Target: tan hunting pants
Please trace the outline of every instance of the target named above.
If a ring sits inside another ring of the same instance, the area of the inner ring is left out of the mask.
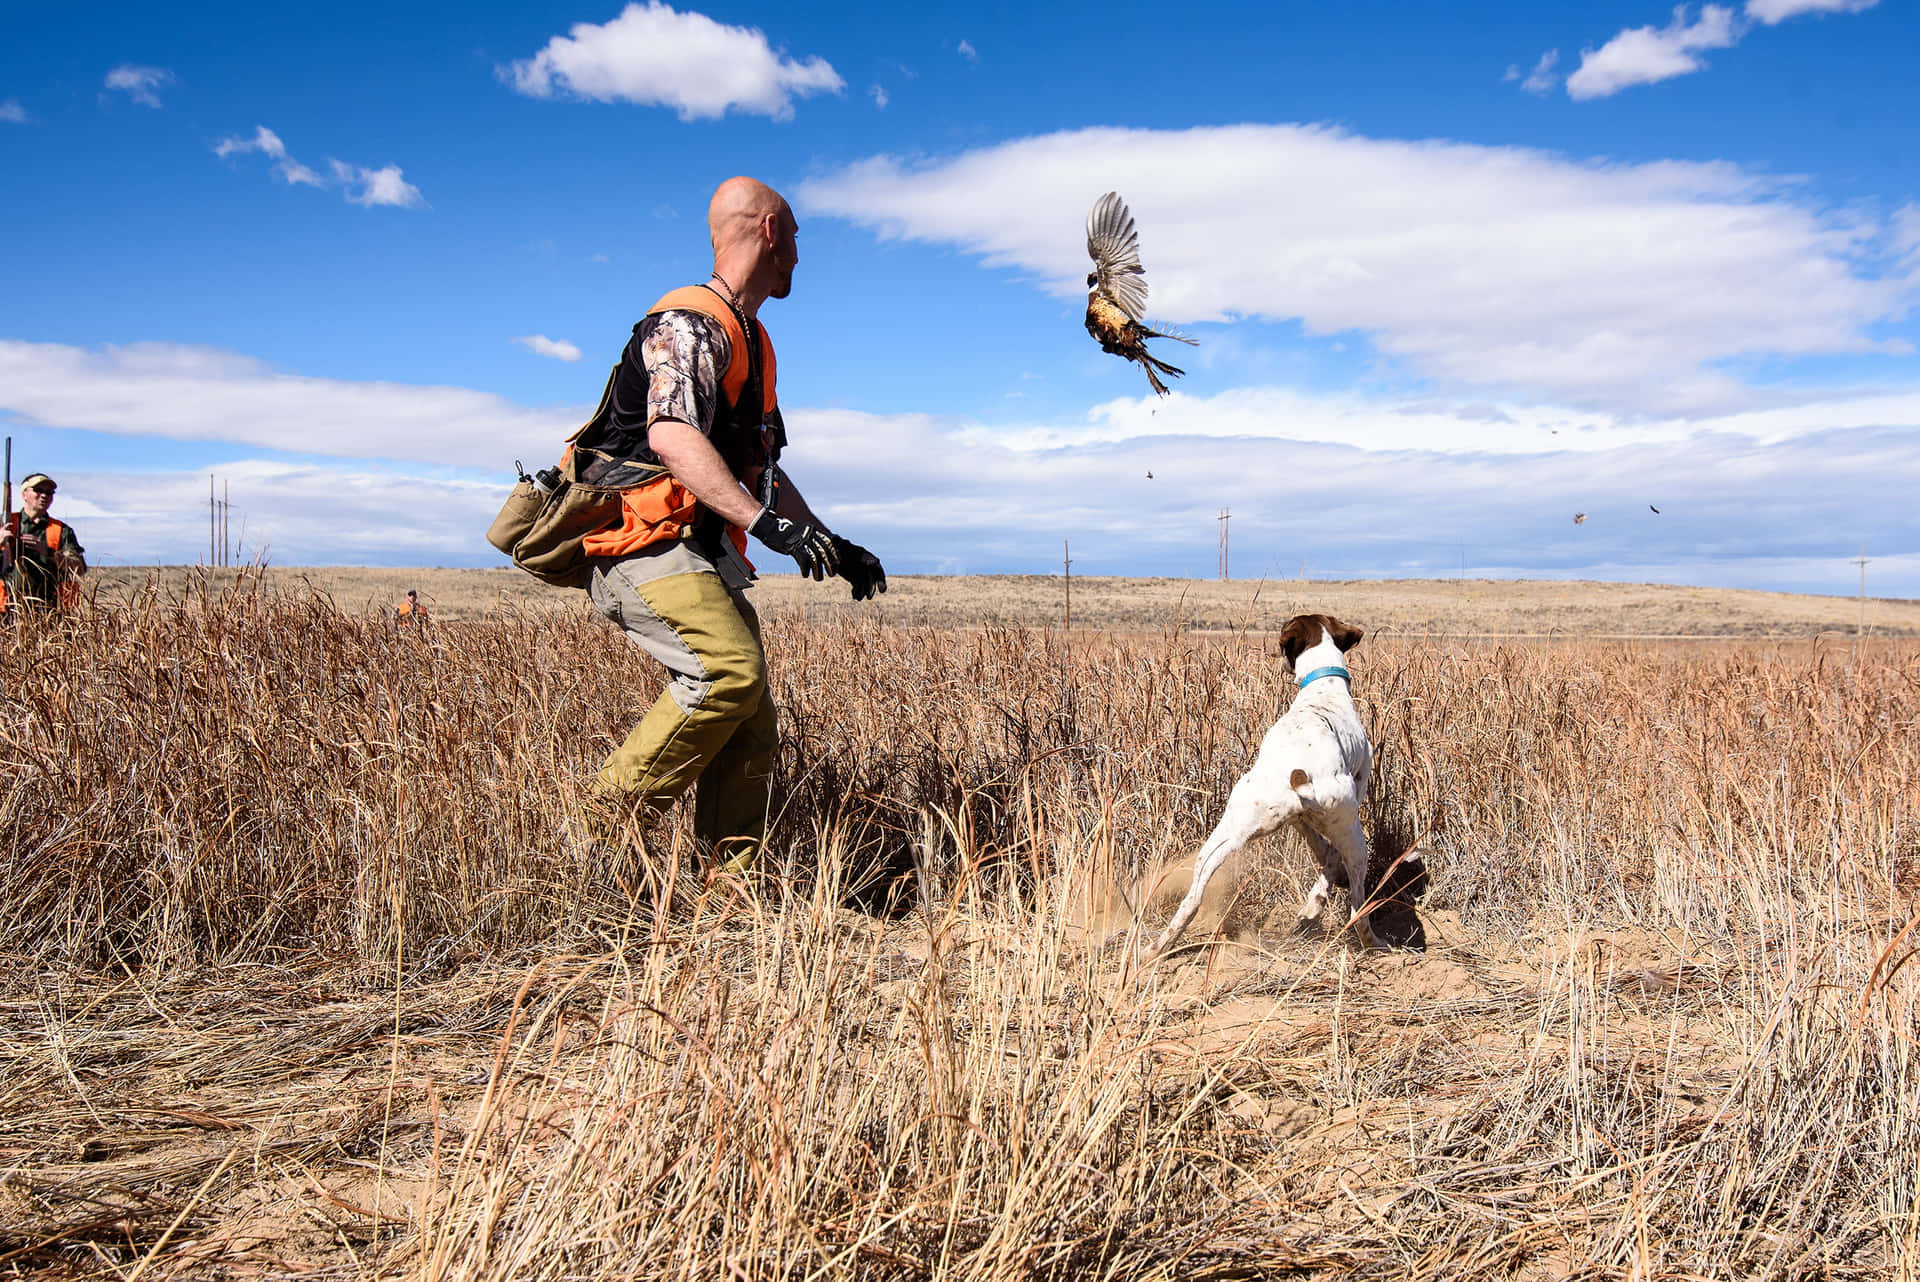
[[[767,690],[766,661],[756,612],[741,593],[730,591],[703,555],[682,541],[595,565],[588,588],[595,609],[625,630],[631,642],[667,667],[671,680],[651,709],[601,767],[594,786],[599,793],[634,799],[661,810],[697,781],[694,818],[695,835],[707,849],[730,858],[756,849],[764,838],[777,736],[776,711]]]

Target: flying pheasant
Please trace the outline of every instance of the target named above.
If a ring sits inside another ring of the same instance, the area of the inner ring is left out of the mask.
[[[1194,340],[1153,330],[1142,323],[1147,293],[1133,219],[1122,198],[1110,191],[1097,200],[1087,220],[1087,248],[1096,269],[1086,277],[1090,290],[1085,319],[1085,327],[1105,351],[1140,364],[1155,392],[1164,397],[1169,391],[1155,371],[1177,377],[1184,372],[1148,353],[1144,341],[1150,338],[1170,338],[1194,346]]]

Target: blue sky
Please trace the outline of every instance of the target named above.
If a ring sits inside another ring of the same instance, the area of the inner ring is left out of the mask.
[[[0,422],[14,439],[16,470],[47,469],[97,563],[175,562],[204,556],[207,474],[229,487],[247,546],[279,563],[497,565],[481,534],[518,459],[546,463],[591,405],[632,324],[658,294],[706,275],[705,200],[721,179],[750,172],[787,193],[802,223],[795,291],[762,312],[778,344],[793,475],[833,526],[878,551],[892,572],[1050,572],[1070,538],[1077,572],[1211,576],[1221,507],[1233,510],[1234,575],[1595,577],[1850,593],[1864,542],[1871,592],[1920,596],[1920,360],[1920,161],[1910,144],[1920,20],[1909,0],[1746,0],[1726,6],[1431,4],[902,8],[574,3],[7,8],[0,44]],[[1166,401],[1082,331],[1085,210],[1111,188],[1137,215],[1153,316],[1199,341],[1169,355],[1189,371]]]

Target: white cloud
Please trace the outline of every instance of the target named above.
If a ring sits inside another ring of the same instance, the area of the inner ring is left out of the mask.
[[[1697,20],[1689,23],[1687,4],[1675,7],[1671,24],[1659,30],[1651,26],[1623,30],[1598,50],[1583,50],[1581,66],[1565,79],[1568,95],[1578,100],[1604,97],[1637,85],[1653,83],[1701,70],[1705,64],[1695,55],[1704,50],[1732,47],[1747,35],[1754,21],[1769,26],[1806,14],[1858,13],[1877,6],[1879,0],[1747,0],[1742,21],[1728,6],[1705,4]]]
[[[159,108],[163,105],[158,95],[158,89],[175,81],[176,77],[170,69],[123,64],[109,71],[104,82],[105,88],[127,93],[134,102],[153,108]]]
[[[289,156],[275,165],[275,172],[290,185],[308,185],[323,189],[328,185],[326,179],[316,171]]]
[[[16,99],[10,99],[0,100],[0,122],[20,124],[28,123],[29,117],[23,105]]]
[[[957,52],[969,62],[978,62],[978,54],[974,46],[966,39],[961,39],[957,46]]]
[[[576,344],[562,340],[554,340],[542,335],[514,337],[511,341],[541,356],[571,363],[580,360],[582,353]]]
[[[257,152],[275,160],[274,172],[290,185],[301,184],[324,188],[326,182],[319,174],[287,154],[283,141],[271,130],[263,126],[256,126],[256,134],[250,138],[236,136],[223,139],[214,147],[216,156],[223,158]]]
[[[256,126],[256,134],[251,138],[235,136],[223,139],[214,148],[216,156],[223,158],[238,154],[260,152],[272,158],[282,158],[287,153],[284,144],[277,134],[263,126]]]
[[[1675,7],[1673,20],[1666,28],[1642,27],[1622,31],[1597,50],[1583,50],[1580,66],[1566,78],[1568,95],[1577,100],[1607,96],[1632,86],[1656,82],[1700,70],[1705,64],[1694,55],[1699,51],[1733,46],[1743,33],[1736,27],[1732,9],[1707,3],[1701,10],[1697,21],[1687,21],[1687,5]]]
[[[237,459],[198,471],[118,473],[106,469],[62,472],[62,502],[86,541],[89,558],[97,564],[192,564],[207,555],[207,477],[214,470],[231,495],[231,530],[248,560],[264,551],[272,564],[445,565],[505,565],[484,540],[484,532],[512,482],[510,461],[494,478],[464,478],[390,465]],[[88,493],[101,498],[84,517],[75,500]],[[343,608],[356,609],[359,602],[341,601]]]
[[[221,350],[162,343],[143,343],[93,350],[57,344],[0,340],[0,411],[48,426],[195,441],[221,441],[286,451],[342,457],[406,459],[470,467],[501,468],[512,458],[558,454],[558,443],[585,419],[592,406],[559,412],[525,409],[491,394],[464,388],[334,380],[282,373],[253,358]]]
[[[1907,204],[1897,211],[1891,223],[1891,243],[1895,254],[1907,260],[1907,270],[1920,275],[1920,204]]]
[[[1523,75],[1517,66],[1509,66],[1503,79],[1509,81],[1519,81],[1522,89],[1533,94],[1544,94],[1549,92],[1557,85],[1559,78],[1555,69],[1559,56],[1558,48],[1544,52],[1530,71]]]
[[[1321,577],[1451,576],[1464,546],[1481,574],[1639,579],[1833,591],[1848,591],[1844,559],[1863,538],[1889,560],[1879,592],[1920,592],[1920,555],[1904,498],[1920,477],[1920,396],[1909,395],[1904,428],[1869,427],[1766,439],[1720,424],[1707,431],[1672,424],[1668,441],[1656,445],[1623,435],[1604,446],[1570,450],[1544,434],[1499,453],[1421,448],[1419,429],[1405,430],[1403,446],[1377,449],[1334,439],[1297,439],[1285,419],[1266,421],[1259,435],[1155,434],[1169,407],[1141,402],[1105,437],[1001,433],[932,418],[815,411],[792,414],[791,469],[813,506],[836,530],[871,547],[896,570],[1048,571],[1061,538],[1071,538],[1077,566],[1087,573],[1211,574],[1220,507],[1232,507],[1236,572],[1291,577],[1302,559]],[[1443,435],[1458,443],[1484,430],[1471,419],[1453,422]],[[966,458],[966,468],[928,469],[928,458]],[[1218,404],[1193,405],[1188,425],[1201,423]],[[1424,410],[1431,423],[1445,423],[1445,409]],[[1569,519],[1578,510],[1591,516],[1578,530]]]
[[[413,209],[426,208],[427,204],[418,189],[404,180],[401,168],[391,165],[374,170],[334,160],[330,163],[336,181],[345,189],[345,199],[362,207],[386,206]]]
[[[1327,127],[1249,125],[1176,131],[1092,129],[1019,140],[916,166],[880,156],[802,183],[797,198],[809,212],[843,217],[889,236],[957,246],[993,266],[1018,268],[1063,300],[1084,298],[1084,216],[1095,195],[1119,184],[1138,219],[1154,316],[1184,325],[1248,318],[1300,321],[1311,334],[1367,333],[1379,351],[1448,386],[1473,385],[1520,397],[1629,411],[1719,411],[1751,402],[1752,394],[1719,364],[1743,355],[1801,356],[1887,350],[1869,331],[1913,302],[1916,281],[1863,274],[1886,231],[1857,213],[1841,219],[1794,199],[1792,186],[1720,163],[1598,164],[1518,148],[1366,139]]]
[[[1075,423],[992,429],[960,419],[791,408],[791,472],[836,530],[873,548],[896,573],[936,569],[1046,571],[1063,536],[1086,573],[1211,574],[1220,506],[1232,507],[1237,572],[1291,575],[1302,558],[1322,577],[1454,574],[1463,546],[1480,573],[1668,580],[1848,591],[1854,548],[1869,542],[1878,592],[1920,591],[1920,559],[1906,497],[1920,484],[1920,388],[1709,419],[1639,420],[1513,405],[1367,401],[1252,387],[1214,397],[1116,400]],[[470,389],[351,383],[282,374],[234,353],[153,344],[99,351],[0,340],[0,410],[42,425],[238,444],[342,460],[244,459],[221,463],[252,546],[271,544],[276,562],[500,564],[481,539],[516,459],[549,461],[587,410],[531,411]],[[122,476],[62,471],[63,496],[103,561],[192,560],[204,545],[205,471]]]
[[[884,86],[877,84],[870,86],[869,93],[878,109],[885,109],[889,104],[890,98]]]
[[[792,97],[843,90],[845,82],[827,61],[814,55],[801,63],[773,49],[759,29],[723,25],[702,14],[678,11],[659,0],[630,5],[605,25],[575,24],[567,36],[554,36],[534,58],[514,62],[499,73],[517,92],[540,99],[566,94],[597,101],[672,107],[683,121],[720,118],[731,109],[785,120],[793,114]]]
[[[339,188],[347,201],[367,207],[383,205],[407,208],[426,208],[427,204],[418,189],[404,180],[400,168],[390,165],[376,171],[337,160],[329,161],[331,177],[323,175],[289,155],[282,139],[266,126],[257,126],[253,137],[236,136],[223,139],[213,148],[219,158],[259,153],[275,161],[273,171],[289,185],[309,185],[320,189]]]
[[[1788,19],[1807,14],[1838,14],[1862,12],[1876,6],[1880,0],[1747,0],[1745,12],[1748,17],[1768,25],[1775,25]]]
[[[873,548],[893,569],[1044,572],[1056,564],[1059,539],[1071,537],[1077,567],[1088,573],[1211,574],[1220,507],[1232,508],[1236,572],[1291,577],[1304,558],[1321,577],[1451,576],[1465,545],[1471,564],[1484,574],[1642,579],[1845,591],[1846,557],[1861,539],[1907,567],[1879,583],[1879,592],[1920,591],[1920,555],[1904,498],[1920,477],[1920,396],[1907,397],[1905,427],[1832,430],[1768,440],[1731,430],[1672,427],[1672,439],[1657,445],[1622,436],[1605,446],[1568,451],[1550,436],[1498,453],[1420,448],[1418,430],[1406,430],[1403,447],[1374,449],[1339,440],[1296,439],[1285,420],[1263,422],[1261,435],[1154,434],[1169,409],[1140,403],[1133,420],[1108,433],[1012,436],[927,417],[817,411],[792,414],[791,470],[813,506],[836,530]],[[1484,426],[1470,419],[1453,423],[1446,435],[1462,441]],[[966,458],[966,468],[928,469],[928,458]],[[1578,530],[1569,519],[1578,510],[1591,516]],[[1193,406],[1192,424],[1215,405]]]
[[[980,461],[987,475],[959,481],[930,473],[921,455],[850,473],[839,455],[851,445],[883,445],[904,434],[937,449],[939,432],[913,420],[834,413],[798,425],[797,442],[833,432],[832,443],[792,464],[812,503],[838,531],[871,548],[895,575],[938,570],[1057,573],[1060,538],[1070,538],[1078,573],[1213,575],[1220,506],[1233,508],[1233,573],[1248,584],[1266,575],[1255,619],[1290,613],[1289,581],[1304,561],[1310,578],[1455,576],[1464,561],[1474,577],[1586,578],[1743,586],[1852,595],[1859,542],[1869,543],[1869,589],[1877,595],[1920,594],[1920,554],[1894,502],[1862,506],[1855,497],[1863,482],[1883,477],[1888,488],[1920,483],[1920,459],[1911,434],[1840,433],[1762,449],[1738,437],[1706,438],[1684,449],[1506,460],[1367,454],[1337,446],[1299,446],[1275,469],[1271,442],[1213,441],[1186,452],[1165,440],[1037,456],[991,451]],[[505,565],[482,535],[508,488],[509,468],[470,478],[406,465],[242,459],[218,463],[249,551],[269,547],[274,564]],[[192,562],[206,555],[206,470],[132,473],[62,469],[62,502],[98,564]],[[791,572],[791,563],[756,545],[749,550],[764,572]],[[816,600],[844,600],[844,585],[823,584]],[[1087,496],[1092,502],[1062,506],[1060,494]],[[1781,497],[1755,502],[1754,489]]]

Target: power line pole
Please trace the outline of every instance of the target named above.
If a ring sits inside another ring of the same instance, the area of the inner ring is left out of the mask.
[[[1222,508],[1218,517],[1219,529],[1218,578],[1223,581],[1229,579],[1229,535],[1230,509]]]
[[[1855,562],[1859,567],[1859,613],[1857,627],[1857,637],[1864,636],[1865,590],[1865,568],[1868,563],[1868,559],[1865,555],[1865,546],[1862,542],[1859,556]]]
[[[1063,539],[1063,568],[1065,588],[1065,605],[1064,628],[1071,629],[1071,575],[1070,542]]]
[[[217,511],[215,493],[215,479],[211,473],[209,479],[209,547],[208,562],[210,567],[218,565],[216,549],[217,527]]]

